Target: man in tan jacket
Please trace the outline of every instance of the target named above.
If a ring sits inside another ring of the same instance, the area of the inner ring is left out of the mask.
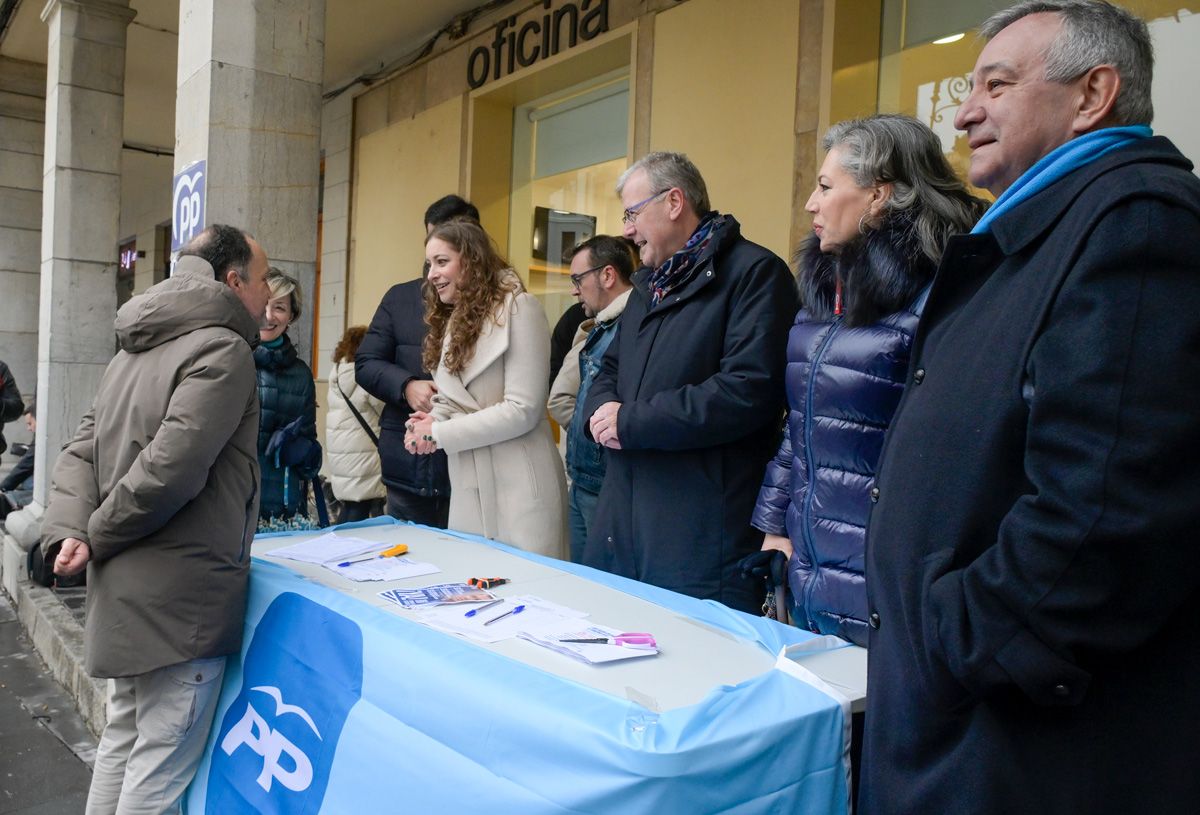
[[[99,746],[86,813],[177,812],[179,798],[196,770],[213,717],[227,655],[240,648],[249,571],[249,548],[258,512],[256,443],[259,411],[252,351],[269,294],[265,281],[268,263],[261,246],[238,228],[214,224],[184,248],[171,276],[121,307],[115,325],[121,348],[105,371],[92,407],[56,462],[42,538],[43,554],[61,576],[89,569],[84,664],[91,675],[109,678],[107,724]]]
[[[570,275],[575,295],[584,308],[585,318],[578,328],[572,346],[551,386],[548,407],[550,414],[566,431],[566,470],[571,479],[568,501],[571,561],[580,563],[605,471],[604,450],[584,433],[584,416],[575,417],[576,409],[586,398],[588,389],[597,372],[628,300],[635,263],[631,244],[616,236],[596,235],[573,249],[570,261]]]

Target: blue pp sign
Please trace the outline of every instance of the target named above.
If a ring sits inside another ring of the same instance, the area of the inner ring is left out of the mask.
[[[363,677],[362,632],[356,623],[296,593],[284,592],[273,601],[259,621],[244,659],[241,689],[223,717],[212,754],[205,812],[214,815],[235,812],[270,813],[274,815],[296,815],[319,812],[341,732],[351,709],[360,699]]]
[[[204,227],[205,190],[206,176],[206,161],[202,160],[191,164],[174,177],[172,200],[172,251],[177,251],[199,233]]]

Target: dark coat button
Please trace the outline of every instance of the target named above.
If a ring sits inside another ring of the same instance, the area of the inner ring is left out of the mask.
[[[1060,683],[1055,685],[1052,691],[1055,696],[1062,698],[1068,697],[1070,694],[1070,688],[1065,684]]]
[[[870,628],[877,630],[880,628],[880,615],[876,612],[872,612],[869,616],[868,620]]]
[[[875,503],[879,500],[880,494],[878,487],[872,487],[869,494],[871,502]]]
[[[925,371],[923,368],[919,368],[914,371],[913,376],[913,383],[918,385],[922,383],[922,382],[925,377]]]

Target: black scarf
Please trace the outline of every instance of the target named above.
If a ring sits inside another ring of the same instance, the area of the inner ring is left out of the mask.
[[[879,226],[844,246],[840,255],[820,252],[818,237],[814,233],[804,240],[795,255],[798,287],[803,305],[814,320],[829,320],[835,316],[835,302],[838,279],[842,281],[842,311],[846,325],[852,327],[872,324],[911,305],[923,288],[933,279],[937,266],[922,250],[911,215],[900,213],[886,218]]]

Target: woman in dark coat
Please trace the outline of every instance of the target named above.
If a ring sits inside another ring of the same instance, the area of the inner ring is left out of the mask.
[[[260,331],[260,343],[254,352],[260,407],[260,421],[258,439],[258,456],[261,473],[260,500],[260,530],[273,529],[282,522],[295,527],[294,516],[306,514],[300,482],[312,479],[319,469],[321,461],[315,422],[316,403],[314,382],[311,370],[300,357],[285,330],[299,316],[302,306],[301,291],[295,278],[273,268],[266,279],[271,295],[266,310],[266,320]],[[293,423],[297,423],[287,435],[291,437],[287,443],[270,451],[272,436]]]
[[[826,157],[806,209],[813,214],[813,233],[797,251],[798,283],[803,304],[788,339],[786,382],[789,412],[783,442],[767,469],[751,524],[765,534],[763,549],[779,549],[789,557],[788,578],[794,624],[820,634],[833,634],[865,647],[867,638],[867,603],[864,573],[865,528],[881,444],[901,394],[925,292],[950,235],[968,232],[986,205],[969,194],[948,165],[936,136],[919,121],[905,116],[883,115],[835,124],[825,136]]]

